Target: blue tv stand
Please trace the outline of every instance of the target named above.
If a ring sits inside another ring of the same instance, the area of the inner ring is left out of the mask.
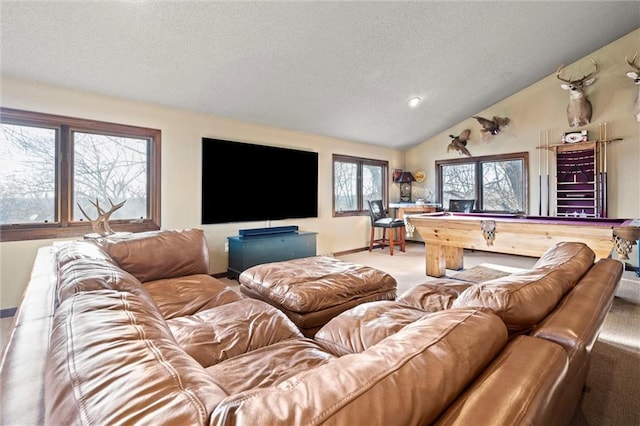
[[[282,227],[262,228],[240,230],[238,236],[227,237],[229,249],[228,268],[228,278],[237,279],[242,272],[250,267],[260,264],[314,256],[316,255],[316,233],[299,231],[297,226],[286,226]]]

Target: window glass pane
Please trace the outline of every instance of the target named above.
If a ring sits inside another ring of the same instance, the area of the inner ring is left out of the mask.
[[[334,178],[334,215],[339,216],[343,214],[348,215],[368,215],[368,200],[380,199],[386,204],[388,195],[385,181],[388,169],[388,162],[372,159],[335,155],[333,156]]]
[[[147,218],[147,176],[148,140],[77,132],[73,132],[74,151],[73,174],[73,220],[79,220],[85,217],[78,207],[79,203],[92,220],[98,216],[96,207],[92,204],[98,199],[101,210],[108,211],[111,207],[110,200],[115,204],[126,201],[123,207],[114,212],[110,219],[132,219]]]
[[[383,200],[383,184],[384,168],[380,166],[368,165],[363,165],[363,195],[366,207],[366,200]]]
[[[523,160],[511,160],[509,161],[503,161],[487,162],[481,163],[482,173],[482,185],[483,195],[482,199],[483,203],[482,210],[507,211],[524,211],[523,186]]]
[[[56,220],[55,175],[56,130],[52,129],[6,124],[1,124],[0,143],[0,224],[35,223],[52,222]]]
[[[337,212],[357,210],[357,164],[353,163],[337,162],[334,162],[334,201],[335,209]]]
[[[443,196],[442,203],[443,207],[448,208],[450,199],[476,199],[475,182],[475,163],[467,164],[443,165],[441,169],[442,171],[442,192]]]

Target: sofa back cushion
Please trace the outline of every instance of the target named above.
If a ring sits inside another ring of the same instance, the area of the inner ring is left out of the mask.
[[[92,259],[111,263],[115,265],[115,263],[107,253],[91,241],[89,239],[84,241],[71,241],[56,245],[55,257],[57,266],[57,270],[59,270],[69,263],[81,259]]]
[[[135,234],[122,238],[101,238],[94,241],[122,268],[133,275],[143,283],[149,281],[195,274],[209,274],[209,258],[207,245],[203,229],[190,229],[188,230],[173,230],[153,231]]]
[[[595,260],[595,253],[586,244],[577,242],[561,242],[553,245],[540,257],[532,269],[572,269],[576,267],[583,268],[588,268],[592,266]]]
[[[511,334],[523,333],[529,330],[547,316],[561,299],[591,267],[595,259],[595,254],[586,244],[574,242],[562,242],[553,246],[543,255],[532,269],[507,276],[469,287],[453,302],[452,307],[481,307],[488,308],[501,317],[507,326]]]
[[[614,295],[623,273],[624,266],[620,261],[612,259],[600,259],[578,283],[572,291],[564,297],[555,310],[536,326],[530,335],[552,341],[564,347],[570,358],[571,363],[580,366],[588,362],[587,358],[597,338],[605,318],[613,302]]]
[[[554,409],[554,403],[563,399],[563,384],[572,381],[571,375],[567,370],[567,354],[561,347],[551,342],[524,335],[515,336],[478,378],[447,409],[435,422],[433,426],[488,425],[566,425],[571,424],[571,417],[566,418],[564,413],[572,413],[575,407],[564,404]],[[581,395],[581,388],[576,393]]]
[[[217,404],[227,396],[212,380],[203,367],[183,351],[174,340],[166,323],[156,308],[145,299],[131,293],[114,290],[79,292],[59,305],[54,317],[46,368],[45,397],[45,424],[93,424],[97,425],[120,424],[208,424],[209,415]]]
[[[81,292],[103,290],[116,290],[130,292],[145,298],[153,304],[151,297],[139,281],[132,275],[118,267],[105,252],[91,243],[82,241],[73,241],[60,246],[56,252],[57,272],[58,276],[56,294],[58,304],[75,294]]]

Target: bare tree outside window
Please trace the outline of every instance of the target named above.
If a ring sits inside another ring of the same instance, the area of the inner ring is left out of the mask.
[[[367,200],[380,199],[387,203],[387,186],[386,181],[388,174],[388,162],[384,161],[339,155],[335,154],[333,158],[334,180],[333,185],[334,207],[334,215],[359,215],[368,214]]]
[[[365,201],[383,199],[383,182],[384,170],[382,166],[364,165],[363,168],[363,193]]]
[[[55,221],[56,206],[55,191],[56,174],[55,169],[56,147],[56,130],[52,129],[6,124],[0,124],[0,224],[29,223],[42,223]]]
[[[442,206],[448,206],[450,199],[476,199],[476,179],[475,175],[476,167],[473,163],[471,164],[450,165],[442,167]]]
[[[104,212],[111,209],[111,200],[115,205],[125,201],[124,207],[115,211],[110,218],[113,229],[119,232],[139,232],[160,229],[160,130],[0,107],[0,241],[13,241],[82,236],[94,230],[78,206],[78,202],[92,221],[100,215],[95,207],[96,199]]]
[[[334,162],[334,200],[335,210],[339,212],[357,210],[357,164],[353,163],[339,162]]]
[[[483,201],[482,207],[484,210],[499,211],[523,211],[523,160],[512,160],[508,161],[486,162],[482,163]]]
[[[115,203],[125,201],[125,205],[113,214],[112,219],[131,219],[147,217],[147,196],[146,192],[147,172],[148,140],[112,136],[97,134],[74,132],[74,163],[73,172],[74,192],[73,197],[74,203],[73,220],[79,220],[84,218],[78,206],[78,202],[91,217],[90,211],[96,210],[89,204],[98,199],[101,206],[109,206],[108,198]]]
[[[442,206],[449,206],[449,199],[475,199],[476,210],[488,212],[526,212],[528,195],[526,190],[528,177],[528,152],[508,154],[436,161],[436,167],[438,179],[438,189]]]

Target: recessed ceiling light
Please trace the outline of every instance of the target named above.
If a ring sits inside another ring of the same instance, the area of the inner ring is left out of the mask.
[[[419,97],[415,97],[413,98],[412,98],[408,101],[408,105],[413,108],[417,106],[421,101],[421,98]]]

